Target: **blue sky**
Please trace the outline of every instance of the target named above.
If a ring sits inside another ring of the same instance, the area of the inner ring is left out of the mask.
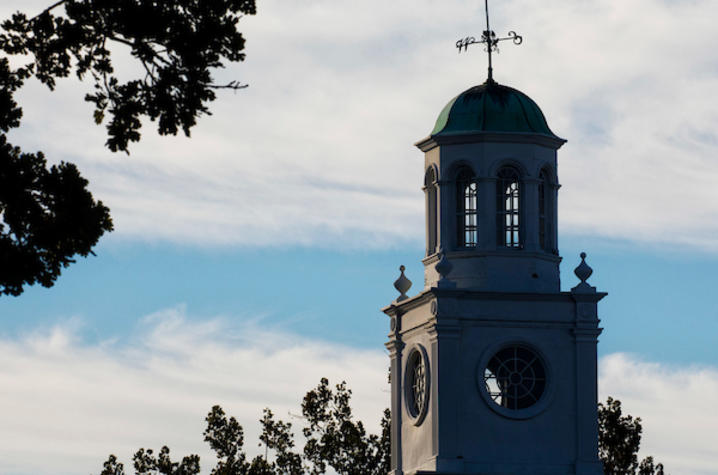
[[[100,242],[96,255],[67,268],[53,289],[29,288],[20,298],[0,297],[0,428],[0,474],[97,472],[110,451],[126,462],[137,447],[169,445],[178,453],[206,452],[201,439],[203,416],[217,402],[245,424],[249,450],[253,450],[262,408],[268,404],[280,415],[297,412],[302,395],[323,376],[347,380],[354,390],[356,413],[374,429],[387,402],[385,338],[388,319],[378,310],[397,296],[392,284],[402,263],[414,285],[410,293],[421,290],[423,242],[422,154],[412,144],[429,133],[440,109],[455,95],[485,78],[485,59],[478,49],[458,56],[453,43],[462,36],[480,34],[483,2],[412,0],[354,2],[350,0],[260,1],[258,16],[241,20],[247,39],[247,61],[218,72],[219,80],[240,79],[251,87],[222,95],[188,138],[158,138],[150,122],[128,158],[104,150],[104,130],[92,124],[90,107],[81,101],[90,86],[67,79],[52,94],[33,82],[22,90],[23,124],[10,139],[28,150],[43,150],[51,161],[72,160],[89,180],[94,194],[111,208],[116,230]],[[718,304],[713,296],[718,255],[718,118],[715,1],[505,0],[491,7],[496,33],[514,30],[525,37],[523,46],[503,45],[494,62],[495,78],[528,94],[541,106],[553,131],[569,141],[559,152],[559,217],[562,289],[576,285],[572,271],[584,250],[595,272],[589,282],[610,295],[600,303],[600,396],[614,395],[644,421],[644,454],[655,454],[675,474],[707,474],[714,471],[718,389]],[[12,0],[0,6],[2,18],[17,9],[37,12],[49,2]],[[118,48],[120,67],[134,68]],[[677,28],[686,35],[675,41]]]
[[[420,288],[422,281],[421,248],[343,251],[297,247],[282,249],[197,249],[188,246],[116,243],[111,242],[98,248],[98,257],[82,260],[68,269],[53,289],[32,288],[21,298],[0,300],[0,313],[14,317],[3,326],[3,333],[13,338],[39,326],[47,326],[75,317],[83,320],[81,334],[89,344],[113,338],[132,339],[140,318],[163,308],[184,304],[188,314],[199,320],[221,315],[233,321],[252,320],[263,326],[367,349],[380,347],[388,330],[386,317],[378,310],[397,296],[392,284],[399,264],[407,265],[407,276]],[[562,287],[565,291],[578,282],[573,273],[580,251],[589,251],[588,261],[595,270],[590,282],[610,295],[600,303],[600,316],[605,330],[599,347],[601,355],[617,352],[631,352],[654,361],[676,364],[714,364],[718,359],[718,302],[714,299],[712,274],[718,260],[708,253],[676,252],[663,248],[643,249],[626,242],[572,237],[563,240]]]

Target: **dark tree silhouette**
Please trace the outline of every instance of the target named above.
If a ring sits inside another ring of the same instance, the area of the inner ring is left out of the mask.
[[[244,451],[244,434],[241,426],[234,417],[228,417],[219,406],[214,406],[206,418],[207,427],[204,433],[204,439],[215,453],[219,461],[210,473],[216,475],[282,475],[323,474],[329,466],[341,475],[385,475],[390,469],[389,410],[385,410],[381,423],[382,435],[367,435],[362,423],[354,420],[350,406],[351,392],[344,382],[331,388],[327,379],[322,379],[318,386],[307,393],[302,404],[302,414],[307,424],[303,432],[307,439],[303,452],[296,452],[291,423],[276,420],[270,409],[265,409],[261,420],[262,432],[260,440],[266,452],[249,461]],[[133,457],[135,474],[191,475],[199,473],[199,456],[193,455],[184,458],[181,463],[170,461],[168,448],[164,446],[156,458],[151,450],[140,449]],[[110,455],[100,475],[125,475],[124,468],[114,455]]]
[[[94,122],[106,125],[108,137],[106,145],[110,150],[128,152],[129,143],[140,140],[141,119],[145,117],[157,122],[158,134],[176,134],[181,129],[188,137],[199,116],[210,113],[207,105],[216,98],[215,91],[222,88],[235,89],[247,87],[235,81],[224,84],[215,84],[211,71],[222,66],[224,61],[243,61],[245,40],[237,28],[240,16],[256,12],[255,0],[175,0],[166,2],[153,0],[58,0],[34,17],[18,12],[2,23],[0,50],[23,65],[14,68],[6,56],[0,59],[0,294],[20,295],[26,285],[39,283],[47,287],[52,286],[63,268],[73,262],[74,255],[87,256],[102,235],[113,229],[109,210],[87,190],[87,182],[72,164],[63,162],[48,169],[42,152],[25,153],[8,142],[6,132],[21,125],[22,110],[14,99],[14,94],[29,78],[34,77],[53,90],[57,80],[74,74],[79,80],[90,78],[95,86],[84,98],[94,105]],[[142,68],[140,76],[123,82],[117,77],[112,61],[112,44],[126,49]]]
[[[362,423],[353,418],[350,405],[351,392],[343,381],[332,389],[327,379],[322,378],[318,386],[307,393],[302,403],[302,416],[305,422],[303,433],[306,439],[302,453],[296,452],[292,424],[276,420],[270,409],[265,409],[261,420],[262,432],[259,438],[266,452],[249,461],[244,451],[244,434],[241,426],[234,417],[227,417],[221,407],[215,405],[206,418],[207,428],[204,432],[204,439],[215,453],[219,461],[210,473],[214,475],[280,475],[323,474],[330,468],[342,475],[384,475],[390,471],[390,411],[386,408],[381,421],[382,435],[367,435]],[[604,464],[604,473],[608,475],[664,475],[663,465],[655,462],[650,456],[637,463],[642,428],[639,419],[622,413],[620,401],[609,398],[605,404],[599,404],[599,455]],[[184,457],[181,462],[171,462],[168,447],[163,447],[157,457],[151,450],[140,449],[133,457],[135,474],[142,475],[151,473],[173,475],[199,473],[199,458],[196,454]],[[100,475],[125,475],[124,469],[114,455],[110,455]]]
[[[307,393],[302,404],[302,412],[308,423],[303,432],[307,440],[304,449],[305,458],[313,465],[312,474],[325,473],[327,465],[340,474],[355,475],[383,475],[389,472],[390,464],[390,411],[385,409],[381,423],[382,427],[382,436],[366,434],[362,421],[354,421],[350,404],[351,392],[343,381],[332,391],[326,378],[322,378],[318,387]]]
[[[622,414],[621,402],[609,397],[605,405],[599,402],[598,411],[599,441],[599,455],[604,465],[604,473],[612,474],[664,475],[664,466],[659,463],[655,465],[652,457],[647,457],[639,463],[637,456],[639,450],[642,431],[641,419]]]

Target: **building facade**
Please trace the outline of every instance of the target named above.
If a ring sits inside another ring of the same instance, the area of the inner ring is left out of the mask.
[[[597,338],[600,332],[596,303],[606,295],[585,282],[592,272],[582,257],[575,271],[581,282],[567,293],[560,290],[557,220],[558,189],[557,150],[566,142],[551,131],[541,110],[531,98],[516,90],[489,80],[454,97],[441,112],[430,136],[415,144],[424,154],[424,188],[426,203],[426,246],[424,287],[416,296],[406,296],[410,283],[402,273],[395,285],[402,295],[383,310],[391,319],[388,347],[391,360],[392,474],[603,474],[597,447]]]

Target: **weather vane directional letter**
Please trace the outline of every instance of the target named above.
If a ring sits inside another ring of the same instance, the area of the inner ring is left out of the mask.
[[[493,51],[499,52],[498,47],[498,42],[506,40],[512,40],[514,44],[519,45],[523,42],[522,36],[518,35],[515,31],[509,31],[507,37],[498,37],[490,28],[489,23],[488,0],[485,0],[486,24],[486,30],[482,32],[481,40],[476,40],[476,38],[471,36],[461,39],[455,42],[460,54],[462,50],[466,51],[471,44],[485,44],[485,50],[488,54],[488,78],[487,82],[493,82],[492,55]]]

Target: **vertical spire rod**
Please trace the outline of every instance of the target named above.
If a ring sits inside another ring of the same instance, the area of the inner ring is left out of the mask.
[[[492,54],[492,47],[490,43],[488,46],[488,82],[493,82]],[[489,22],[488,0],[485,0],[486,29],[484,33],[486,38],[490,38],[490,31],[491,33]]]

